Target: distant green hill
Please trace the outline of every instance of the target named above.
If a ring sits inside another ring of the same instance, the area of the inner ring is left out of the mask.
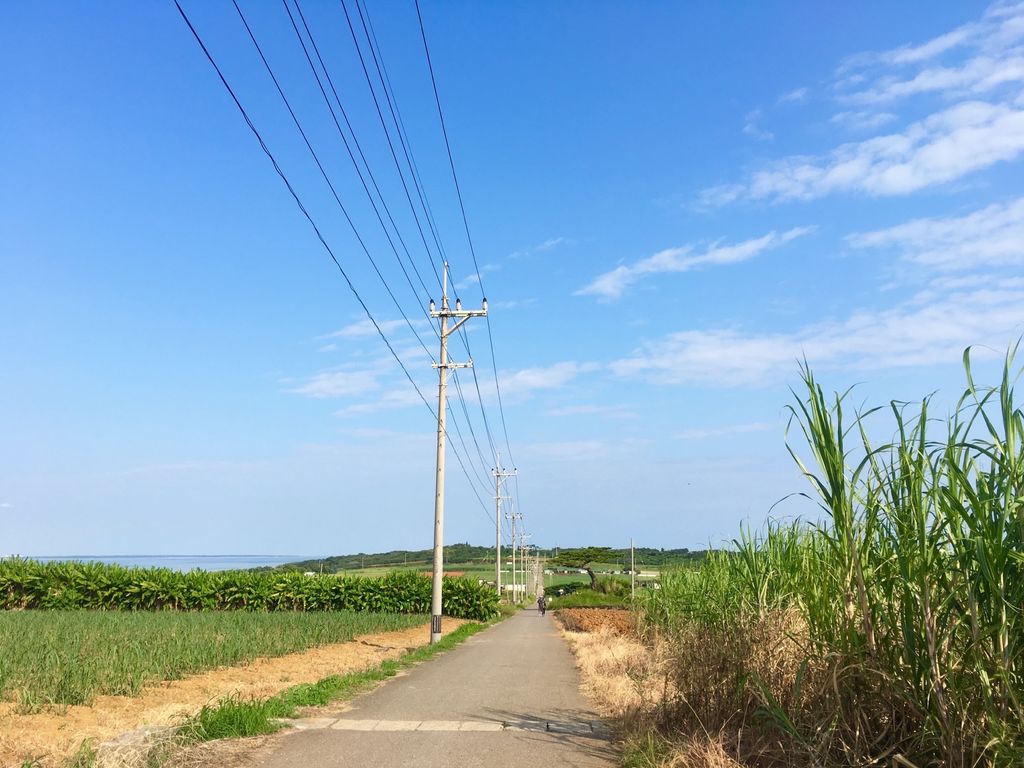
[[[300,561],[278,566],[275,570],[320,571],[332,573],[367,568],[403,568],[409,566],[430,566],[433,554],[431,549],[418,550],[397,550],[380,553],[363,553],[330,556],[323,558]],[[707,553],[703,550],[643,548],[637,546],[635,553],[637,567],[646,566],[660,567],[697,562]],[[445,563],[449,566],[494,563],[494,547],[476,546],[465,543],[447,545],[444,549]],[[628,566],[630,553],[629,548],[611,550],[612,560]],[[541,549],[541,555],[554,554],[554,549]]]
[[[346,555],[339,555],[290,563],[277,567],[284,570],[320,571],[331,572],[369,568],[394,567],[399,568],[412,565],[428,565],[433,562],[433,549],[422,550],[397,550],[381,553],[361,553]],[[449,545],[444,548],[445,563],[450,565],[494,562],[493,547],[474,546],[467,543]]]

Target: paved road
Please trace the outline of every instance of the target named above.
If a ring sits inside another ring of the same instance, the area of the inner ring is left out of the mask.
[[[395,678],[377,690],[355,700],[349,710],[298,722],[303,729],[281,740],[281,748],[260,762],[264,768],[332,768],[336,766],[359,766],[367,768],[487,768],[529,764],[535,767],[607,768],[618,764],[607,732],[579,692],[574,660],[549,615],[542,617],[532,610],[520,613],[475,636],[458,647]]]

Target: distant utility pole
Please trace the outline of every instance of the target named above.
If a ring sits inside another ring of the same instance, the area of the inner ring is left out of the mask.
[[[526,596],[528,591],[527,586],[527,556],[528,558],[527,540],[532,537],[532,534],[521,533],[520,538],[521,556],[522,584],[523,582],[524,599]]]
[[[502,594],[501,583],[501,535],[502,501],[509,498],[502,495],[502,487],[506,478],[517,475],[517,471],[514,467],[511,472],[504,471],[501,466],[500,453],[497,453],[497,466],[492,471],[495,477],[495,493],[496,511],[495,515],[496,527],[496,587],[499,600]]]
[[[448,265],[445,261],[441,309],[436,311],[434,301],[430,300],[430,317],[440,319],[440,361],[431,365],[439,371],[437,444],[432,585],[430,643],[437,643],[441,638],[442,591],[443,569],[443,529],[445,486],[446,391],[448,369],[472,367],[472,360],[465,363],[450,363],[448,357],[448,337],[472,317],[487,316],[487,301],[483,298],[481,310],[463,310],[457,298],[454,310],[450,310],[447,291],[449,272]],[[454,324],[449,327],[449,320],[455,320]]]
[[[514,604],[516,596],[516,546],[517,548],[516,519],[517,514],[513,511],[508,514],[511,526],[511,567],[512,589],[510,602]]]
[[[631,564],[630,568],[631,582],[631,598],[635,599],[635,584],[636,580],[635,567],[635,562],[634,541],[631,536],[630,547]]]

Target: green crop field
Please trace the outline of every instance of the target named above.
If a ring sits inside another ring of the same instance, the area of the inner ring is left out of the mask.
[[[87,704],[100,694],[136,695],[147,682],[178,679],[210,668],[246,662],[260,656],[277,656],[324,644],[347,641],[359,634],[404,629],[425,623],[427,616],[346,612],[198,612],[36,611],[0,612],[0,697],[18,703],[21,711],[35,711],[46,706]]]
[[[360,611],[415,614],[428,612],[431,596],[431,580],[411,571],[396,572],[374,579],[350,576],[306,575],[297,572],[195,571],[184,573],[158,568],[127,568],[97,563],[67,562],[42,563],[14,558],[0,561],[0,609],[204,610],[287,611]],[[485,620],[495,615],[498,603],[492,590],[470,578],[445,578],[443,612],[452,617]]]

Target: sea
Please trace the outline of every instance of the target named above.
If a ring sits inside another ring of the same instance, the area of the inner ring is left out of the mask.
[[[25,556],[29,559],[45,562],[68,561],[95,562],[128,566],[165,568],[185,572],[195,569],[211,571],[220,571],[238,569],[247,569],[265,566],[274,566],[315,558],[304,555],[221,555],[74,555],[52,556]]]

